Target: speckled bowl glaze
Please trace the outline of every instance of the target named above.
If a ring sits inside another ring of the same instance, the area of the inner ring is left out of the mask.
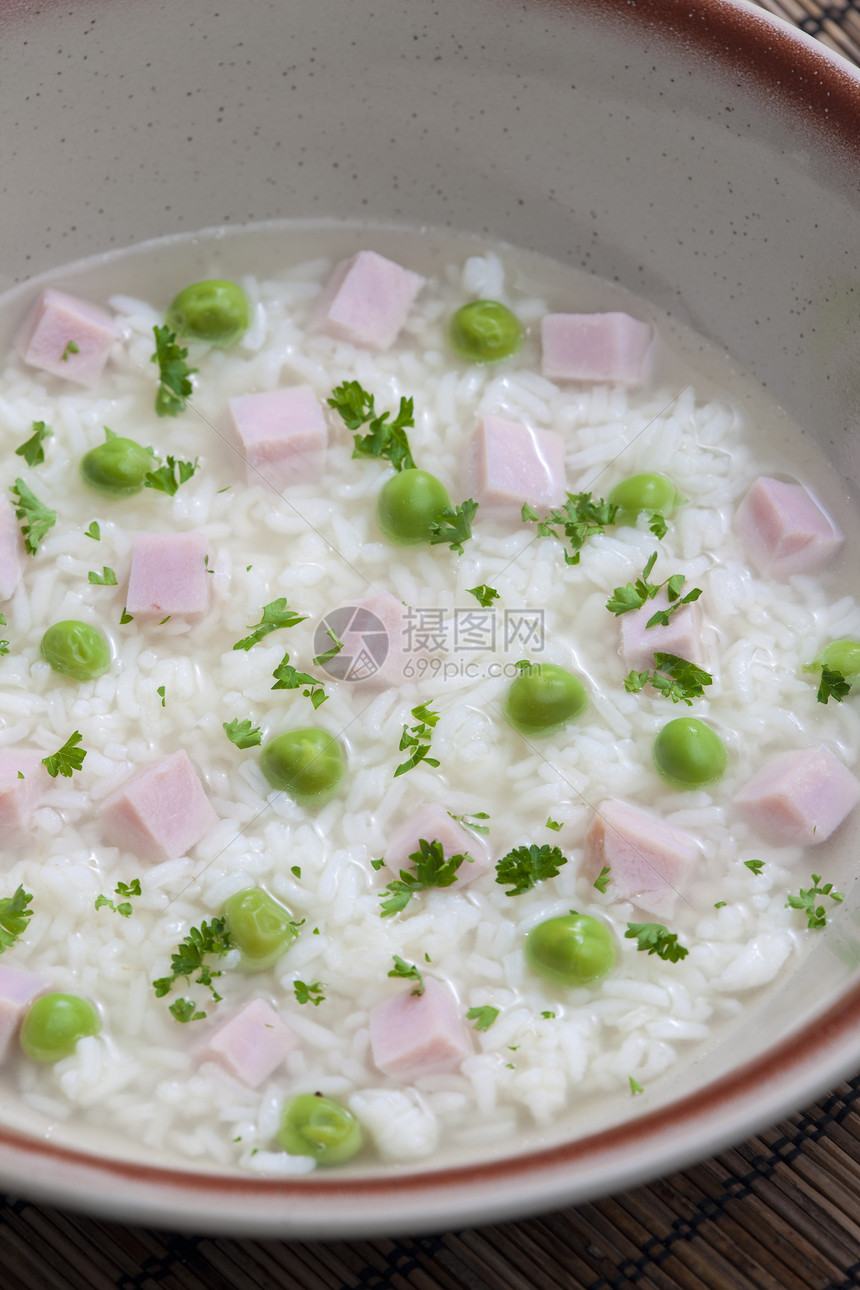
[[[0,0],[0,98],[1,288],[83,256],[188,229],[278,218],[353,218],[430,224],[486,234],[554,256],[634,289],[723,346],[765,384],[850,480],[857,475],[860,396],[860,77],[846,63],[751,5],[727,0],[357,0],[64,0]],[[860,1066],[860,988],[856,898],[850,893],[841,917],[823,934],[806,964],[753,1009],[745,1026],[630,1109],[639,1114],[569,1141],[562,1124],[555,1144],[515,1141],[493,1158],[387,1172],[322,1174],[297,1182],[273,1182],[127,1162],[90,1143],[35,1139],[22,1126],[0,1129],[0,1183],[10,1191],[140,1222],[210,1231],[310,1238],[460,1227],[573,1203],[640,1182],[711,1152],[798,1107]]]

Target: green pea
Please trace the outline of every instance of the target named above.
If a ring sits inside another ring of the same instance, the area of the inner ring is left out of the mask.
[[[838,639],[828,644],[820,651],[812,665],[807,670],[819,671],[824,667],[839,673],[848,680],[853,680],[860,676],[860,642],[849,639]]]
[[[173,300],[166,314],[166,323],[179,336],[203,340],[222,347],[232,346],[247,330],[250,320],[250,308],[244,292],[236,283],[223,280],[207,280],[187,286]]]
[[[681,499],[672,481],[662,474],[642,473],[627,477],[614,487],[609,495],[609,502],[619,507],[620,514],[617,518],[617,522],[622,522],[622,518],[629,518],[633,523],[640,512],[658,512],[665,516],[669,515]]]
[[[43,635],[40,648],[41,655],[55,671],[78,681],[93,680],[109,670],[111,660],[110,646],[104,634],[97,628],[78,620],[64,620],[51,626]]]
[[[435,476],[419,469],[407,469],[397,473],[385,483],[380,491],[377,504],[377,522],[384,536],[398,545],[415,545],[429,541],[431,525],[451,503],[446,489]]]
[[[682,717],[669,722],[659,732],[653,744],[653,756],[656,767],[661,776],[676,788],[684,790],[706,786],[721,779],[726,770],[728,758],[726,749],[718,734],[702,721],[694,718]]]
[[[335,738],[320,728],[311,727],[291,731],[276,737],[266,744],[261,753],[261,770],[273,788],[285,790],[300,805],[322,805],[336,794],[346,769],[346,759],[341,746]]]
[[[448,339],[452,349],[467,361],[478,363],[491,363],[510,357],[518,351],[523,343],[524,333],[522,325],[515,315],[503,304],[490,300],[479,300],[461,307],[453,316],[449,325]]]
[[[289,910],[262,889],[252,888],[234,894],[223,904],[222,913],[227,922],[232,944],[241,951],[240,970],[252,973],[262,971],[273,965],[284,954],[298,934],[298,930]]]
[[[361,1149],[363,1138],[361,1126],[356,1118],[345,1106],[333,1099],[317,1094],[303,1094],[292,1097],[283,1109],[277,1140],[278,1145],[291,1155],[313,1157],[321,1166],[338,1165],[350,1159]]]
[[[80,469],[83,480],[93,489],[103,494],[116,497],[126,497],[141,492],[146,474],[155,469],[156,461],[151,451],[132,440],[120,437],[113,437],[85,454],[81,461]]]
[[[537,925],[527,935],[525,943],[525,957],[530,967],[538,974],[560,985],[571,987],[587,985],[600,979],[610,971],[615,963],[615,949],[611,932],[605,924],[590,916],[572,912],[568,915],[549,919]]]
[[[516,731],[525,736],[547,736],[558,731],[581,714],[587,707],[589,702],[587,692],[581,680],[562,667],[547,663],[532,666],[522,671],[509,687],[503,709],[505,718]]]
[[[92,1004],[79,996],[61,993],[41,995],[28,1009],[20,1029],[20,1044],[24,1053],[33,1060],[45,1063],[57,1062],[73,1054],[78,1041],[83,1037],[97,1035],[102,1028],[98,1013]]]

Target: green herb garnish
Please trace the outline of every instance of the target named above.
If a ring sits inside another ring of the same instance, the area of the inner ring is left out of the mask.
[[[78,344],[71,338],[67,343],[61,355],[61,361],[67,362],[70,354],[76,354],[80,352]]]
[[[253,726],[251,719],[240,721],[235,718],[232,722],[222,724],[228,738],[237,748],[244,749],[260,745],[262,741],[261,728]]]
[[[569,543],[571,552],[564,551],[565,563],[572,565],[579,564],[581,548],[589,537],[603,533],[607,525],[614,524],[618,506],[600,498],[594,499],[590,491],[576,494],[567,493],[567,499],[562,507],[552,510],[542,521],[531,506],[524,504],[521,514],[524,522],[538,522],[537,533],[543,537],[552,536],[560,541]]]
[[[324,984],[318,981],[311,984],[307,984],[297,979],[294,983],[294,992],[297,1002],[301,1005],[309,1003],[316,1007],[325,1001],[326,997],[323,992]]]
[[[439,714],[431,710],[428,705],[418,705],[410,711],[417,723],[408,728],[404,725],[399,747],[400,751],[412,750],[408,759],[395,769],[394,777],[398,777],[410,770],[423,761],[434,767],[438,767],[440,763],[437,759],[428,756],[432,731],[439,719]]]
[[[33,898],[31,893],[26,892],[23,886],[19,885],[12,896],[0,899],[0,953],[13,946],[25,931],[33,912],[29,907]]]
[[[15,454],[23,457],[27,464],[32,467],[43,463],[45,459],[44,446],[45,440],[53,435],[51,428],[43,421],[33,421],[31,437],[15,449]]]
[[[190,981],[194,973],[198,974],[193,981],[208,988],[217,1003],[221,998],[212,984],[213,979],[221,975],[220,970],[214,969],[205,961],[207,956],[224,956],[231,947],[230,933],[224,918],[216,917],[209,922],[202,922],[200,928],[192,927],[171,956],[171,975],[152,981],[156,997],[160,998],[169,993],[178,978],[183,977]],[[177,1020],[189,1020],[198,1018],[188,1016]]]
[[[653,923],[628,923],[625,938],[637,938],[637,948],[641,951],[647,951],[648,955],[657,954],[663,961],[674,962],[681,961],[690,951],[678,942],[677,934],[669,932],[665,925]]]
[[[638,693],[649,682],[656,691],[675,702],[683,702],[692,707],[692,699],[704,695],[704,687],[712,684],[713,676],[680,656],[657,651],[654,656],[655,666],[653,671],[638,672],[633,669],[624,681],[627,692]]]
[[[459,554],[463,554],[463,543],[472,537],[472,522],[478,509],[478,503],[471,498],[454,508],[446,506],[430,525],[428,541],[429,545],[448,543],[451,549]]]
[[[593,887],[604,894],[606,893],[611,871],[610,866],[604,865],[600,873],[593,883]]]
[[[467,593],[474,596],[482,607],[489,608],[495,600],[499,599],[499,592],[492,587],[485,584],[481,584],[471,589],[467,589]]]
[[[17,478],[14,485],[10,489],[16,501],[15,514],[21,525],[21,531],[24,538],[25,549],[30,555],[35,555],[41,543],[51,528],[55,525],[57,518],[56,512],[47,507],[39,501],[21,478]]]
[[[282,597],[264,606],[261,621],[257,624],[250,626],[251,635],[233,644],[233,650],[249,650],[272,632],[281,628],[290,628],[306,620],[307,616],[298,614],[287,608],[287,599]]]
[[[178,1022],[185,1023],[206,1018],[206,1013],[201,1010],[197,1010],[196,1005],[193,1000],[184,997],[175,1001],[169,1005],[169,1011]]]
[[[548,816],[545,827],[558,833],[563,827],[562,822],[556,821],[549,817]]]
[[[371,458],[389,461],[396,470],[413,469],[415,465],[405,431],[414,426],[413,399],[400,398],[399,412],[393,422],[389,420],[390,412],[376,415],[373,397],[356,381],[348,381],[335,388],[327,402],[341,417],[348,429],[355,432],[367,424],[369,432],[363,436],[355,433],[354,440],[353,458]]]
[[[512,884],[512,890],[506,892],[507,896],[512,897],[523,893],[534,887],[537,883],[556,876],[567,860],[558,846],[532,844],[528,846],[523,845],[513,849],[496,863],[496,883],[502,885]]]
[[[92,571],[88,573],[88,582],[95,585],[109,585],[113,586],[117,585],[117,578],[113,569],[107,566],[103,566],[102,574]]]
[[[801,910],[806,914],[808,929],[822,929],[826,924],[827,920],[825,907],[821,905],[816,906],[815,901],[819,896],[827,896],[834,902],[841,903],[844,899],[844,894],[833,890],[833,883],[828,883],[821,886],[821,875],[812,873],[811,878],[812,886],[808,889],[801,888],[797,896],[789,894],[785,907]]]
[[[826,704],[831,697],[837,702],[841,703],[843,699],[851,691],[851,684],[847,681],[842,673],[825,665],[821,670],[821,677],[817,693],[817,699],[819,703]]]
[[[392,916],[406,908],[413,894],[433,888],[447,888],[456,881],[457,873],[463,862],[472,862],[472,858],[467,853],[445,857],[442,844],[436,840],[429,842],[420,838],[418,851],[409,855],[409,859],[413,864],[413,870],[400,870],[400,877],[391,881],[380,895],[383,902],[380,913],[382,917]]]
[[[133,913],[133,906],[127,898],[118,904],[104,894],[100,894],[95,901],[95,910],[106,907],[123,917],[130,917]],[[141,885],[139,879],[134,879],[128,884],[121,881],[117,884],[114,894],[122,898],[141,895]]]
[[[170,496],[174,496],[180,486],[189,480],[197,470],[199,463],[199,458],[191,462],[175,459],[172,455],[168,455],[165,463],[155,470],[147,472],[144,477],[144,487],[163,492]]]
[[[76,747],[82,742],[83,736],[77,729],[56,753],[42,759],[42,763],[46,766],[49,774],[54,778],[59,774],[65,777],[71,777],[74,771],[80,770],[87,754],[86,750]]]
[[[416,988],[411,991],[411,995],[418,996],[422,995],[425,988],[423,978],[417,966],[406,963],[400,956],[393,954],[394,968],[387,973],[388,977],[401,978],[416,981]]]
[[[471,1007],[466,1013],[466,1020],[475,1020],[475,1030],[480,1031],[486,1031],[493,1025],[499,1014],[499,1009],[489,1005]]]
[[[472,831],[479,834],[489,834],[489,826],[478,822],[491,819],[487,812],[477,812],[472,814],[468,814],[457,815],[451,812],[447,812],[450,818],[461,824]]]
[[[646,629],[658,625],[667,626],[671,616],[683,606],[698,600],[702,593],[701,589],[695,588],[682,597],[680,593],[686,580],[684,575],[679,574],[673,575],[659,584],[649,583],[648,578],[658,557],[656,550],[649,558],[643,570],[641,577],[620,587],[616,587],[613,595],[606,603],[606,608],[617,616],[642,607],[648,599],[653,599],[665,585],[669,604],[667,609],[658,611],[646,622]]]
[[[631,1076],[629,1077],[629,1085],[631,1096],[643,1093],[644,1091],[643,1087]]]
[[[744,864],[753,874],[758,875],[760,874],[765,862],[759,859],[752,859],[744,862]]]
[[[97,541],[100,541],[100,527],[97,521],[92,521],[85,532],[85,536]]]
[[[298,689],[304,685],[309,687],[302,691],[303,695],[310,698],[315,710],[328,698],[323,687],[314,677],[307,673],[299,671],[289,662],[291,656],[287,652],[272,674],[276,682],[272,689],[277,690],[281,689],[290,690]]]
[[[165,325],[153,327],[156,349],[150,361],[159,367],[159,387],[156,394],[155,409],[158,416],[176,416],[185,409],[187,397],[194,391],[190,378],[196,369],[189,368],[186,362],[188,350],[178,345],[176,334]]]
[[[317,666],[322,666],[338,654],[344,648],[344,644],[329,627],[326,633],[333,643],[332,647],[313,658],[313,664]]]

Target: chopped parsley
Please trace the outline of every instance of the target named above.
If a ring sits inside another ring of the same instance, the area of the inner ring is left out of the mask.
[[[663,538],[667,531],[667,523],[661,512],[652,512],[648,526],[653,535],[659,539]]]
[[[297,1002],[301,1005],[309,1003],[316,1007],[325,1001],[326,997],[323,992],[324,984],[318,981],[311,984],[307,984],[297,979],[294,983],[294,992]]]
[[[163,685],[158,687],[156,692],[161,700],[161,705],[164,709],[166,706],[166,686]]]
[[[21,529],[27,554],[35,555],[42,541],[56,522],[57,518],[56,512],[45,506],[32,492],[22,478],[18,478],[10,489],[16,501],[15,514],[21,525]]]
[[[76,354],[80,352],[78,344],[71,338],[67,343],[61,355],[61,361],[67,362],[70,354]]]
[[[428,545],[434,545],[447,543],[453,551],[463,555],[463,543],[472,537],[472,522],[478,509],[478,503],[471,498],[454,508],[446,506],[429,526]]]
[[[33,912],[29,907],[33,898],[31,893],[26,892],[20,884],[12,896],[0,899],[0,953],[13,946],[25,931]]]
[[[606,893],[611,871],[610,866],[604,865],[599,874],[592,884],[594,888],[604,894]]]
[[[692,707],[692,699],[704,695],[704,687],[713,684],[713,676],[682,657],[663,652],[654,652],[655,667],[653,671],[638,672],[633,669],[626,678],[624,684],[627,692],[638,693],[649,683],[661,694],[675,702],[683,702]]]
[[[65,777],[71,777],[74,771],[81,769],[88,752],[76,746],[82,742],[83,736],[77,729],[56,753],[43,758],[42,762],[53,779],[59,774]]]
[[[480,1031],[486,1031],[493,1025],[499,1014],[499,1009],[489,1005],[471,1007],[466,1013],[466,1019],[475,1021],[475,1030]]]
[[[150,362],[157,364],[159,371],[159,386],[156,394],[155,409],[158,416],[176,416],[185,409],[187,399],[193,391],[191,376],[196,369],[189,368],[186,362],[188,350],[178,345],[176,335],[167,325],[153,327],[156,348]]]
[[[801,888],[798,895],[789,894],[786,903],[786,907],[803,911],[806,915],[808,928],[813,929],[819,929],[824,927],[827,921],[826,912],[824,905],[815,905],[816,899],[821,896],[827,896],[834,902],[841,903],[844,899],[844,894],[833,890],[833,883],[827,883],[821,886],[821,875],[812,873],[811,878],[812,886],[808,889]]]
[[[118,904],[104,894],[100,894],[96,899],[94,906],[96,910],[106,907],[123,917],[130,917],[133,913],[133,907],[129,900],[125,899]],[[133,879],[129,884],[119,881],[115,889],[114,895],[124,898],[141,895],[141,885],[139,879]]]
[[[643,1087],[631,1076],[629,1078],[629,1086],[631,1097],[644,1092]]]
[[[97,541],[100,541],[100,527],[97,521],[92,521],[85,532],[85,536]]]
[[[401,397],[398,414],[393,421],[389,421],[390,413],[376,414],[373,397],[356,381],[348,381],[335,388],[327,402],[341,417],[348,429],[355,432],[367,424],[368,432],[365,436],[354,433],[353,458],[373,458],[389,461],[397,471],[416,468],[405,430],[414,427],[413,400]]]
[[[117,578],[113,569],[107,566],[103,566],[102,574],[92,571],[88,573],[88,582],[95,585],[109,585],[113,586],[117,585]]]
[[[301,881],[302,872],[300,866],[295,865],[291,867],[290,872],[297,880]]]
[[[439,714],[433,711],[426,705],[419,705],[411,710],[411,715],[416,719],[416,723],[410,727],[404,725],[399,747],[400,751],[412,750],[408,759],[397,767],[394,772],[395,778],[407,772],[423,761],[434,767],[438,767],[440,763],[437,759],[428,756],[432,731],[439,719]]]
[[[5,655],[9,653],[9,641],[4,639],[5,640],[0,640],[0,655]],[[0,612],[0,626],[8,626],[7,621],[4,614]]]
[[[570,545],[570,552],[564,551],[565,563],[572,565],[579,564],[581,548],[589,537],[604,533],[606,526],[614,524],[618,507],[602,498],[594,499],[590,491],[576,494],[568,493],[563,507],[552,510],[542,521],[530,505],[523,505],[521,515],[524,522],[538,522],[537,534],[543,537],[552,536]]]
[[[702,593],[701,588],[694,588],[681,598],[681,591],[686,580],[683,574],[673,575],[659,584],[649,583],[648,578],[658,557],[656,550],[649,558],[643,570],[641,577],[620,587],[616,587],[612,596],[606,603],[606,608],[616,616],[641,608],[649,599],[653,600],[662,588],[666,587],[669,604],[666,609],[657,611],[646,623],[646,629],[658,625],[667,626],[671,616],[683,606],[698,600]]]
[[[715,902],[714,907],[715,909],[719,909],[727,906],[727,901],[721,901]]]
[[[754,875],[759,875],[761,872],[765,862],[759,859],[752,859],[744,862],[744,864]]]
[[[307,616],[298,614],[287,608],[287,598],[281,597],[263,607],[262,617],[259,623],[248,627],[252,634],[235,643],[232,648],[236,650],[249,650],[272,632],[279,629],[292,627],[306,620]]]
[[[624,938],[636,938],[638,950],[657,955],[664,961],[673,962],[680,961],[688,955],[688,949],[679,943],[677,934],[669,932],[665,925],[654,923],[628,923]]]
[[[300,689],[303,685],[310,687],[302,691],[303,695],[310,698],[315,710],[328,698],[323,687],[314,677],[307,673],[299,671],[289,662],[291,656],[287,652],[272,674],[276,683],[272,686],[273,690],[285,689],[290,690]]]
[[[416,982],[416,988],[411,991],[411,995],[418,996],[423,994],[425,989],[423,977],[416,965],[406,963],[399,955],[393,954],[394,968],[387,973],[388,977],[409,979]]]
[[[180,486],[189,480],[197,470],[199,463],[199,458],[191,462],[176,459],[172,455],[168,455],[165,463],[155,470],[147,472],[144,478],[144,486],[164,493],[170,496],[174,496]]]
[[[831,697],[837,702],[841,703],[843,699],[851,691],[851,685],[840,671],[822,665],[821,677],[817,693],[817,701],[826,705]]]
[[[338,654],[344,648],[344,644],[329,627],[326,633],[333,643],[332,647],[313,658],[312,663],[317,666],[322,666]]]
[[[132,616],[127,612],[127,608],[125,605],[124,607],[119,621],[120,625],[124,625],[130,622],[134,621]]]
[[[253,726],[251,719],[246,719],[240,722],[237,718],[232,721],[222,723],[228,738],[237,748],[242,749],[261,745],[262,740],[261,729]]]
[[[465,853],[445,857],[442,844],[435,840],[431,842],[419,839],[419,850],[409,856],[413,870],[400,870],[400,877],[391,881],[380,895],[383,902],[380,913],[382,917],[392,916],[406,908],[413,894],[433,888],[447,888],[456,881],[457,873],[463,862],[472,862],[472,858]]]
[[[554,1011],[542,1011],[540,1015],[544,1019],[555,1019],[556,1015]]]
[[[474,596],[482,607],[487,608],[491,607],[494,601],[500,598],[497,590],[492,587],[485,584],[481,584],[473,588],[467,590],[467,594]]]
[[[51,428],[43,421],[33,421],[32,426],[32,436],[15,449],[15,455],[23,457],[27,464],[32,467],[43,463],[45,459],[44,446],[45,440],[53,435]]]
[[[477,822],[491,819],[487,812],[476,812],[472,814],[467,814],[457,815],[451,812],[447,812],[450,818],[461,824],[472,831],[479,834],[489,834],[489,825]]]
[[[512,889],[506,892],[507,896],[512,897],[523,893],[534,887],[537,883],[556,876],[567,860],[558,846],[530,844],[514,848],[496,863],[496,883],[502,885],[512,885]]]
[[[190,982],[195,971],[194,982],[209,989],[216,1003],[222,999],[211,982],[222,974],[220,970],[214,969],[206,961],[207,956],[224,956],[232,946],[225,918],[215,917],[210,922],[202,921],[200,928],[192,927],[171,956],[171,975],[152,981],[156,997],[161,998],[170,992],[178,978],[183,977]],[[172,1006],[171,1010],[178,1021],[198,1019],[197,1015],[178,1016]],[[180,1004],[195,1006],[190,1000],[180,1000]]]
[[[175,1001],[169,1005],[169,1011],[178,1022],[185,1023],[206,1018],[206,1014],[203,1010],[198,1010],[193,1000],[184,997]]]
[[[554,820],[548,816],[545,827],[555,832],[559,832],[563,826],[562,823]]]

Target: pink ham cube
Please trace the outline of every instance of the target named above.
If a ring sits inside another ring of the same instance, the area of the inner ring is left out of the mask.
[[[327,446],[327,430],[322,408],[310,386],[303,385],[248,395],[229,400],[228,405],[234,428],[246,462],[249,483],[266,483],[279,491],[291,485],[315,481],[322,476]]]
[[[419,850],[419,843],[422,838],[429,843],[435,841],[441,844],[445,858],[458,854],[472,856],[472,863],[465,859],[458,870],[453,886],[463,886],[480,876],[489,869],[490,861],[486,845],[477,835],[467,832],[448,812],[442,805],[426,804],[417,809],[393,834],[385,850],[386,867],[397,876],[401,869],[412,869],[410,856]]]
[[[213,1033],[202,1053],[202,1059],[216,1060],[232,1075],[252,1088],[256,1088],[266,1080],[296,1046],[295,1037],[272,1008],[263,1000],[258,998],[249,1003]]]
[[[599,805],[586,835],[583,871],[592,881],[608,866],[610,889],[617,898],[631,901],[641,909],[662,919],[673,916],[679,893],[704,857],[694,836],[670,825],[641,807],[609,798]]]
[[[750,560],[760,575],[781,578],[818,570],[836,553],[844,539],[841,531],[802,485],[761,476],[754,483],[736,511],[735,526]]]
[[[102,804],[101,815],[105,829],[116,845],[133,852],[141,858],[155,860],[173,859],[185,855],[217,822],[218,818],[207,797],[200,779],[185,751],[181,750],[164,757],[135,774]]]
[[[778,754],[769,760],[737,795],[736,801],[743,814],[762,837],[771,842],[804,845],[823,843],[838,828],[860,800],[860,782],[823,744],[815,747]]]
[[[338,264],[315,306],[309,324],[309,329],[377,352],[384,352],[393,344],[405,322],[412,304],[427,279],[374,252],[362,251],[353,257]]]
[[[325,634],[328,626],[343,644],[343,648],[322,666],[330,677],[370,688],[380,689],[402,685],[408,677],[404,670],[409,659],[408,612],[407,607],[388,591],[376,590],[363,597],[329,612],[316,631],[314,642],[315,653],[321,653],[332,646],[332,640]]]
[[[675,611],[666,626],[659,624],[647,629],[646,624],[655,613],[669,605],[665,588],[638,610],[632,610],[620,616],[621,651],[625,666],[640,671],[652,670],[655,652],[672,654],[702,667],[705,661],[701,638],[702,614],[697,600]]]
[[[597,314],[551,314],[543,317],[541,327],[543,375],[553,380],[567,380],[620,383],[631,385],[641,383],[647,375],[649,353],[652,341],[651,327],[620,311]]]
[[[372,1008],[369,1015],[370,1043],[373,1062],[382,1073],[405,1082],[411,1082],[420,1076],[449,1072],[456,1069],[474,1051],[452,995],[447,988],[431,978],[424,978],[424,993],[405,992]]]
[[[491,415],[483,415],[472,438],[467,457],[468,486],[482,507],[503,508],[520,510],[525,502],[532,506],[549,507],[559,505],[565,498],[564,444],[561,436],[553,431],[533,429],[523,424]]]
[[[127,612],[136,617],[161,619],[167,615],[199,615],[207,609],[209,592],[206,565],[206,539],[198,533],[146,533],[134,535],[126,604]]]
[[[21,535],[12,505],[6,496],[0,496],[0,602],[7,600],[14,594],[20,580],[22,569],[21,561],[22,547]]]
[[[4,748],[0,750],[0,848],[20,842],[27,836],[32,823],[33,814],[49,782],[47,770],[42,764],[42,754],[35,750]]]
[[[35,998],[47,990],[49,983],[46,979],[34,973],[10,966],[2,965],[0,969],[0,1063],[7,1055],[10,1043],[15,1038],[26,1011]]]
[[[100,377],[117,334],[113,318],[107,311],[87,301],[54,289],[48,289],[40,295],[26,319],[18,338],[18,348],[21,358],[30,365],[88,387],[94,385]]]

